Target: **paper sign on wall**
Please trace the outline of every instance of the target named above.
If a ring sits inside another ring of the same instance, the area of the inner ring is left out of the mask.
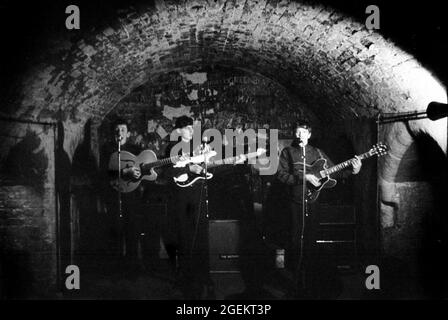
[[[168,134],[164,128],[160,125],[159,125],[156,130],[157,134],[160,134],[158,135],[162,138],[160,139],[164,139]]]
[[[153,120],[148,120],[147,131],[149,133],[153,132],[155,131],[157,126],[157,122]]]
[[[164,108],[163,112],[163,116],[164,116],[170,120],[173,120],[173,118],[177,118],[184,115],[189,116],[191,116],[191,110],[190,112],[191,107],[189,106],[183,106],[182,104],[180,108],[175,108],[165,105]]]

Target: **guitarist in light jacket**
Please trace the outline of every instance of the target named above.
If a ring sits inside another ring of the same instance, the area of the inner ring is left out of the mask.
[[[327,160],[327,167],[333,166],[332,162],[324,152],[308,144],[312,131],[310,124],[306,121],[298,121],[294,127],[294,134],[295,138],[290,146],[284,148],[280,155],[277,173],[277,178],[283,183],[290,187],[288,196],[290,203],[291,217],[290,246],[286,251],[286,260],[288,267],[295,272],[298,271],[298,265],[300,259],[300,275],[296,274],[297,278],[297,293],[301,296],[309,292],[303,292],[304,286],[308,287],[312,281],[309,272],[314,269],[313,262],[316,257],[312,254],[317,250],[313,247],[314,241],[313,237],[317,227],[317,222],[312,213],[303,218],[303,176],[302,172],[303,168],[303,147],[305,151],[306,164],[311,165],[318,159],[323,158]],[[338,175],[344,177],[351,174],[358,174],[362,166],[360,158],[356,158],[353,162],[351,172],[346,171]],[[305,174],[306,185],[312,184],[315,187],[319,187],[321,183],[320,179],[311,173]],[[302,256],[300,253],[302,232],[304,231],[303,240],[303,247]],[[302,231],[303,222],[305,220],[305,227]],[[306,284],[300,280],[305,279]],[[307,212],[310,208],[306,208]]]

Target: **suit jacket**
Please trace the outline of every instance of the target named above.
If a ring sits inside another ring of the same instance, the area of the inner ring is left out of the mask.
[[[288,197],[296,202],[302,202],[303,180],[302,168],[303,168],[302,148],[298,144],[297,140],[294,140],[290,146],[284,148],[280,154],[278,170],[277,171],[277,179],[288,186]],[[321,150],[308,144],[305,146],[306,164],[311,165],[318,159],[323,158],[327,160],[327,167],[330,167],[334,165],[330,158]],[[348,176],[351,172],[345,171],[334,174],[330,177],[337,178]]]

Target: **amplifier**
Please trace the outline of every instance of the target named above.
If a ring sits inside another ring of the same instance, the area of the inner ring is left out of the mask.
[[[319,249],[319,255],[330,263],[334,263],[339,267],[354,267],[357,263],[357,244],[356,211],[354,206],[346,205],[318,205],[315,209],[318,216],[319,228],[317,235],[316,243]]]
[[[355,207],[350,205],[315,205],[311,211],[318,214],[319,220],[320,225],[333,225],[344,224],[346,225],[355,224],[356,220],[355,213]]]
[[[239,262],[240,264],[239,245],[240,238],[239,229],[239,220],[209,220],[209,250],[210,272],[213,273],[239,273],[240,271]]]

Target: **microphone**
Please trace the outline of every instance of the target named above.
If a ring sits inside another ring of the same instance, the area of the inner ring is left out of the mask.
[[[436,102],[432,101],[434,102],[429,103],[426,112],[429,119],[434,121],[448,116],[448,106],[446,103],[442,103]]]
[[[118,141],[121,141],[122,140],[122,136],[120,134],[120,130],[117,128],[115,131],[115,136]]]
[[[202,140],[202,144],[201,142],[202,147],[202,151],[207,151],[207,146],[208,142],[210,142],[208,137],[203,137]]]

